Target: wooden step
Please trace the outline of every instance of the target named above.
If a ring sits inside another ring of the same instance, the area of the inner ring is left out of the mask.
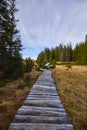
[[[61,101],[57,101],[53,100],[55,101],[51,100],[52,101],[47,100],[43,101],[45,100],[38,100],[40,101],[36,100],[31,100],[33,101],[29,100],[25,100],[24,104],[22,105],[32,106],[45,107],[53,107],[54,108],[63,107],[63,105],[59,102]]]
[[[9,128],[9,130],[74,130],[73,126],[70,124],[56,124],[42,123],[12,123]]]
[[[35,107],[29,106],[23,106],[22,104],[21,108],[24,109],[32,110],[45,111],[50,111],[61,112],[65,112],[65,109],[63,108],[58,108],[46,107],[37,107],[33,106]]]
[[[53,117],[47,116],[37,116],[23,115],[16,115],[13,121],[13,123],[33,123],[31,122],[36,123],[47,123],[60,124],[69,124],[69,121],[67,117],[65,116],[63,117],[59,116],[61,117],[55,116],[51,116]]]
[[[22,107],[23,108],[21,108],[18,110],[17,115],[29,115],[42,116],[55,116],[62,117],[67,116],[66,112],[62,111],[62,109],[58,111],[54,111],[53,109],[53,111],[45,110],[35,109],[37,110],[33,109],[28,108],[28,110],[26,107],[26,109]]]

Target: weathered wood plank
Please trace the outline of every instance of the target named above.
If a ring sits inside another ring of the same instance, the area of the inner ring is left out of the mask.
[[[56,117],[51,116],[53,117],[47,116],[37,116],[23,115],[16,115],[13,121],[13,123],[33,123],[31,122],[36,123],[47,123],[60,124],[69,124],[69,121],[67,117],[66,116],[62,117],[58,117],[54,116]]]
[[[26,100],[53,100],[54,101],[59,100],[58,96],[56,99],[56,97],[52,98],[54,97],[48,97],[50,98],[46,97],[34,96],[30,97],[32,96],[28,97],[27,96]]]
[[[12,123],[9,128],[9,130],[74,130],[73,126],[70,124],[55,124],[41,123]]]
[[[33,106],[37,106],[40,107],[38,106],[43,107],[53,107],[54,108],[63,107],[63,106],[60,102],[56,101],[51,101],[47,100],[49,101],[39,100],[40,101],[36,100],[31,100],[33,101],[29,100],[30,101],[26,100],[25,101],[23,105]]]
[[[55,116],[62,117],[67,116],[66,112],[62,111],[55,111],[43,110],[35,109],[37,110],[33,109],[30,109],[20,108],[17,113],[17,115],[29,115],[42,116]]]
[[[61,112],[65,112],[65,109],[63,108],[57,108],[45,107],[37,107],[33,106],[35,107],[29,106],[23,106],[22,104],[21,108],[24,109],[32,110],[45,111],[50,111]]]
[[[29,93],[30,97],[32,95],[36,95],[49,96],[58,96],[58,94],[52,93],[33,93],[31,92]]]

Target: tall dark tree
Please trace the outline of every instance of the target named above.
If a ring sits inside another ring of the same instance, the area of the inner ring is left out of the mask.
[[[50,58],[50,63],[52,63],[52,62],[55,58],[55,53],[54,48],[51,49]]]
[[[71,62],[73,59],[73,51],[71,43],[69,43],[68,45],[67,43],[67,48],[66,57],[66,61]]]
[[[63,61],[64,57],[63,46],[61,43],[59,46],[59,61]]]
[[[64,44],[63,51],[63,61],[66,62],[67,60],[67,48]]]
[[[15,18],[15,14],[17,10],[16,7],[16,1],[14,0],[1,0],[1,5],[0,3],[1,8],[0,9],[1,9],[0,14],[1,18],[0,29],[0,38],[2,39],[1,43],[2,41],[1,45],[4,44],[2,45],[4,46],[0,46],[0,51],[2,47],[2,52],[0,52],[0,54],[3,58],[3,62],[1,58],[0,60],[1,65],[4,64],[3,69],[4,72],[6,76],[13,77],[17,77],[21,75],[22,70],[21,66],[22,68],[22,60],[20,51],[22,50],[22,44],[21,46],[20,36],[18,34],[19,31],[17,30],[16,25],[17,20]]]
[[[45,59],[46,63],[49,62],[50,62],[50,49],[49,48],[45,48],[44,51],[45,55]]]
[[[57,63],[59,60],[59,47],[56,46],[54,50],[55,60]]]
[[[79,44],[76,44],[75,48],[74,49],[73,57],[74,59],[73,58],[74,62],[77,62],[79,55]]]
[[[9,15],[8,4],[6,0],[1,0],[0,3],[0,71],[1,71],[5,70],[6,66],[7,56],[8,52],[6,51],[8,51],[7,48],[7,37],[8,29],[9,25],[8,27],[9,21]]]

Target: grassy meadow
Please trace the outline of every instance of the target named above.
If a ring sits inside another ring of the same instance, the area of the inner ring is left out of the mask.
[[[25,74],[23,79],[19,79],[14,81],[8,81],[10,82],[4,81],[0,81],[0,130],[8,130],[8,127],[10,123],[13,119],[13,118],[17,111],[20,106],[21,106],[25,99],[31,89],[32,85],[33,85],[37,78],[41,73],[42,72],[37,71],[33,71],[29,73],[27,73]]]
[[[57,65],[55,69],[51,70],[53,71],[53,77],[54,77],[57,88],[59,94],[63,104],[67,112],[71,122],[74,125],[75,129],[76,130],[87,130],[87,67],[83,66],[72,66],[69,70],[66,66],[62,65]],[[7,130],[9,125],[17,111],[20,106],[21,106],[30,90],[31,90],[32,86],[36,80],[37,78],[37,77],[42,73],[37,71],[33,71],[29,73],[26,73],[23,79],[20,79],[12,81],[0,81],[0,130]]]
[[[75,129],[76,130],[87,130],[87,67],[83,66],[73,66],[71,67],[73,68],[69,69],[64,66],[59,65],[61,66],[56,66],[56,67],[53,71],[53,77],[54,77],[57,88],[59,94],[63,104],[67,112],[72,124],[74,125]]]

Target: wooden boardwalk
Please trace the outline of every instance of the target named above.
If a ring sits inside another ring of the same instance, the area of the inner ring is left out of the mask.
[[[74,130],[73,126],[70,122],[68,118],[64,108],[59,98],[59,96],[56,90],[55,84],[53,78],[52,79],[52,74],[50,70],[44,70],[43,72],[36,82],[33,86],[31,91],[27,97],[23,104],[19,109],[13,120],[13,121],[10,125],[8,130]]]

